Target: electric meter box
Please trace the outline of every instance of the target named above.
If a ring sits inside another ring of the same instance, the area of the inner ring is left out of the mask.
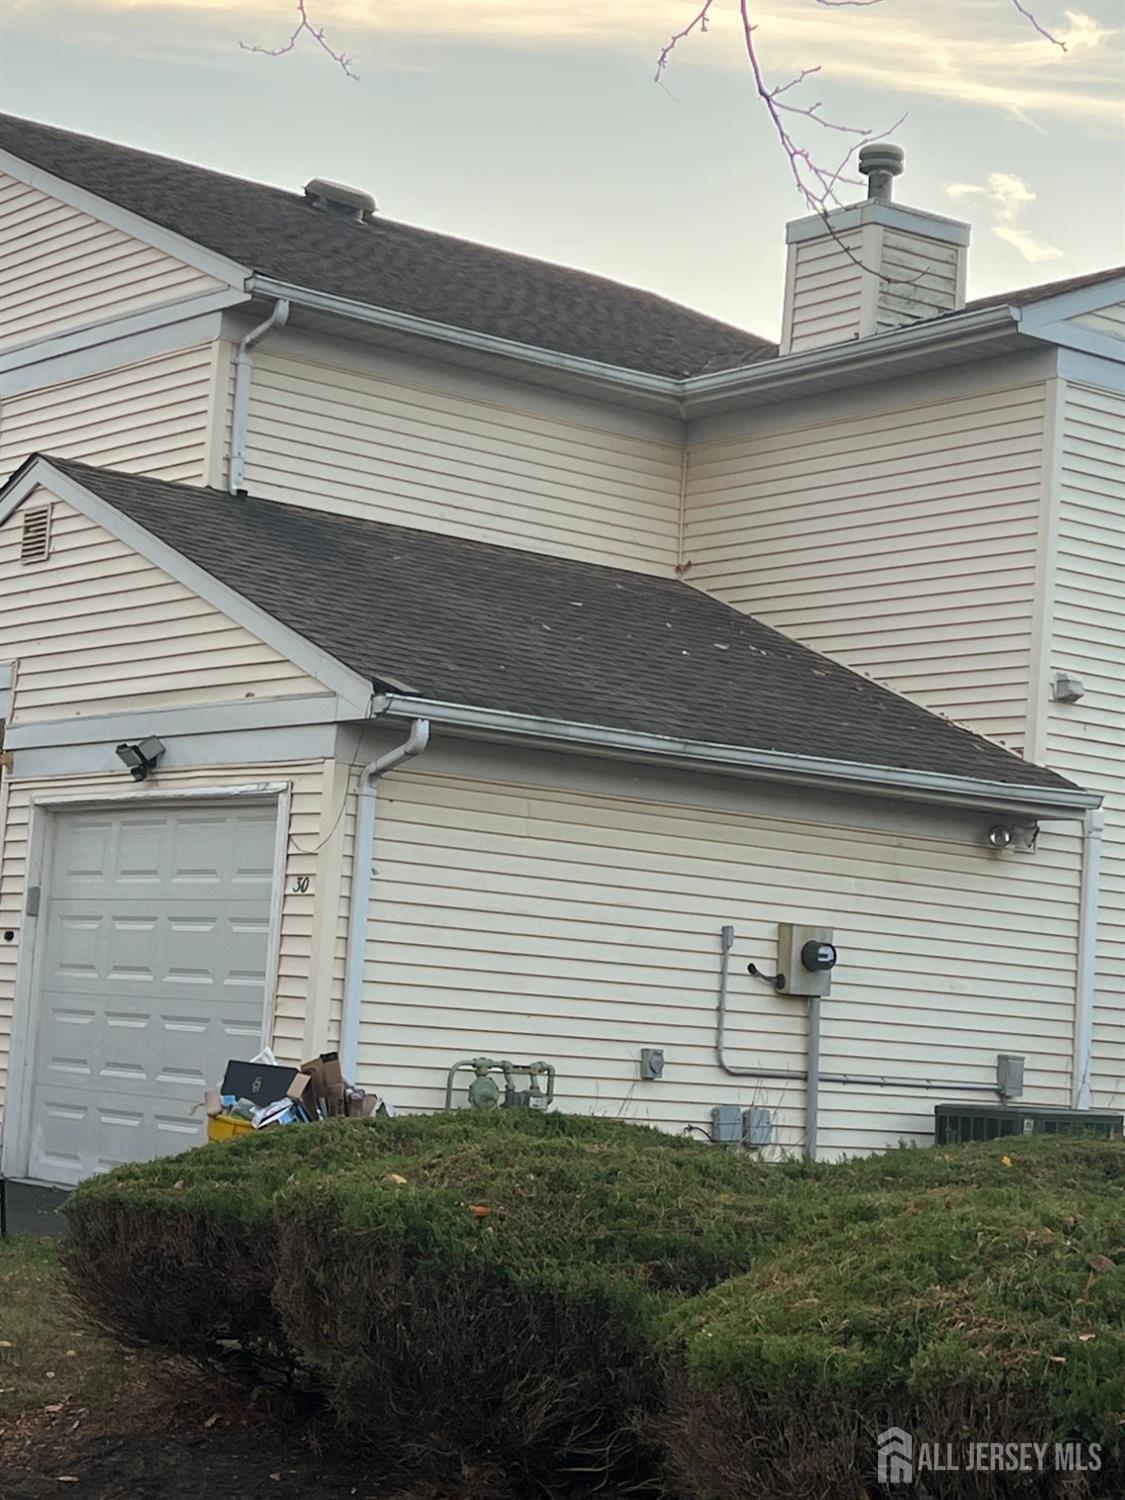
[[[783,993],[796,996],[828,996],[831,991],[831,976],[837,960],[833,929],[821,926],[809,926],[779,923],[778,942],[778,970],[784,977]]]

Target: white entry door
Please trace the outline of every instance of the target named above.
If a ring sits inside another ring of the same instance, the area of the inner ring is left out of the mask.
[[[252,1057],[261,1047],[265,1009],[277,806],[245,803],[184,803],[178,805],[55,814],[48,887],[42,891],[30,1121],[29,1177],[67,1185],[119,1163],[176,1153],[205,1140],[204,1090],[219,1085],[227,1059]]]

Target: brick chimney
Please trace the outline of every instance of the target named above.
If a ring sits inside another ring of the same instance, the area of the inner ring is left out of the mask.
[[[789,223],[786,232],[788,251],[781,347],[782,355],[854,340],[961,309],[965,300],[965,274],[970,225],[892,202],[892,182],[903,170],[903,151],[894,145],[868,144],[859,151],[858,170],[869,179],[867,200]]]

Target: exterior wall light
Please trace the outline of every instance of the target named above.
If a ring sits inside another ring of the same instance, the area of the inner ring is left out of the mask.
[[[135,744],[123,743],[116,747],[115,754],[130,772],[133,779],[137,781],[145,780],[165,752],[165,745],[157,737],[148,737]]]
[[[1007,825],[997,824],[990,828],[987,835],[987,842],[994,849],[1000,850],[1008,848],[1013,840],[1013,830]]]

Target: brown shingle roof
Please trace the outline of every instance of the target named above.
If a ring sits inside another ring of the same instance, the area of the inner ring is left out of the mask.
[[[109,471],[50,457],[53,466],[364,678],[393,680],[432,700],[718,744],[1044,788],[1066,788],[1070,783],[931,713],[683,582],[378,522]]]
[[[275,279],[452,326],[629,369],[673,377],[704,371],[713,360],[745,364],[777,351],[769,341],[663,298],[598,276],[379,217],[366,226],[314,208],[303,195],[7,115],[0,115],[0,148],[261,274]]]

